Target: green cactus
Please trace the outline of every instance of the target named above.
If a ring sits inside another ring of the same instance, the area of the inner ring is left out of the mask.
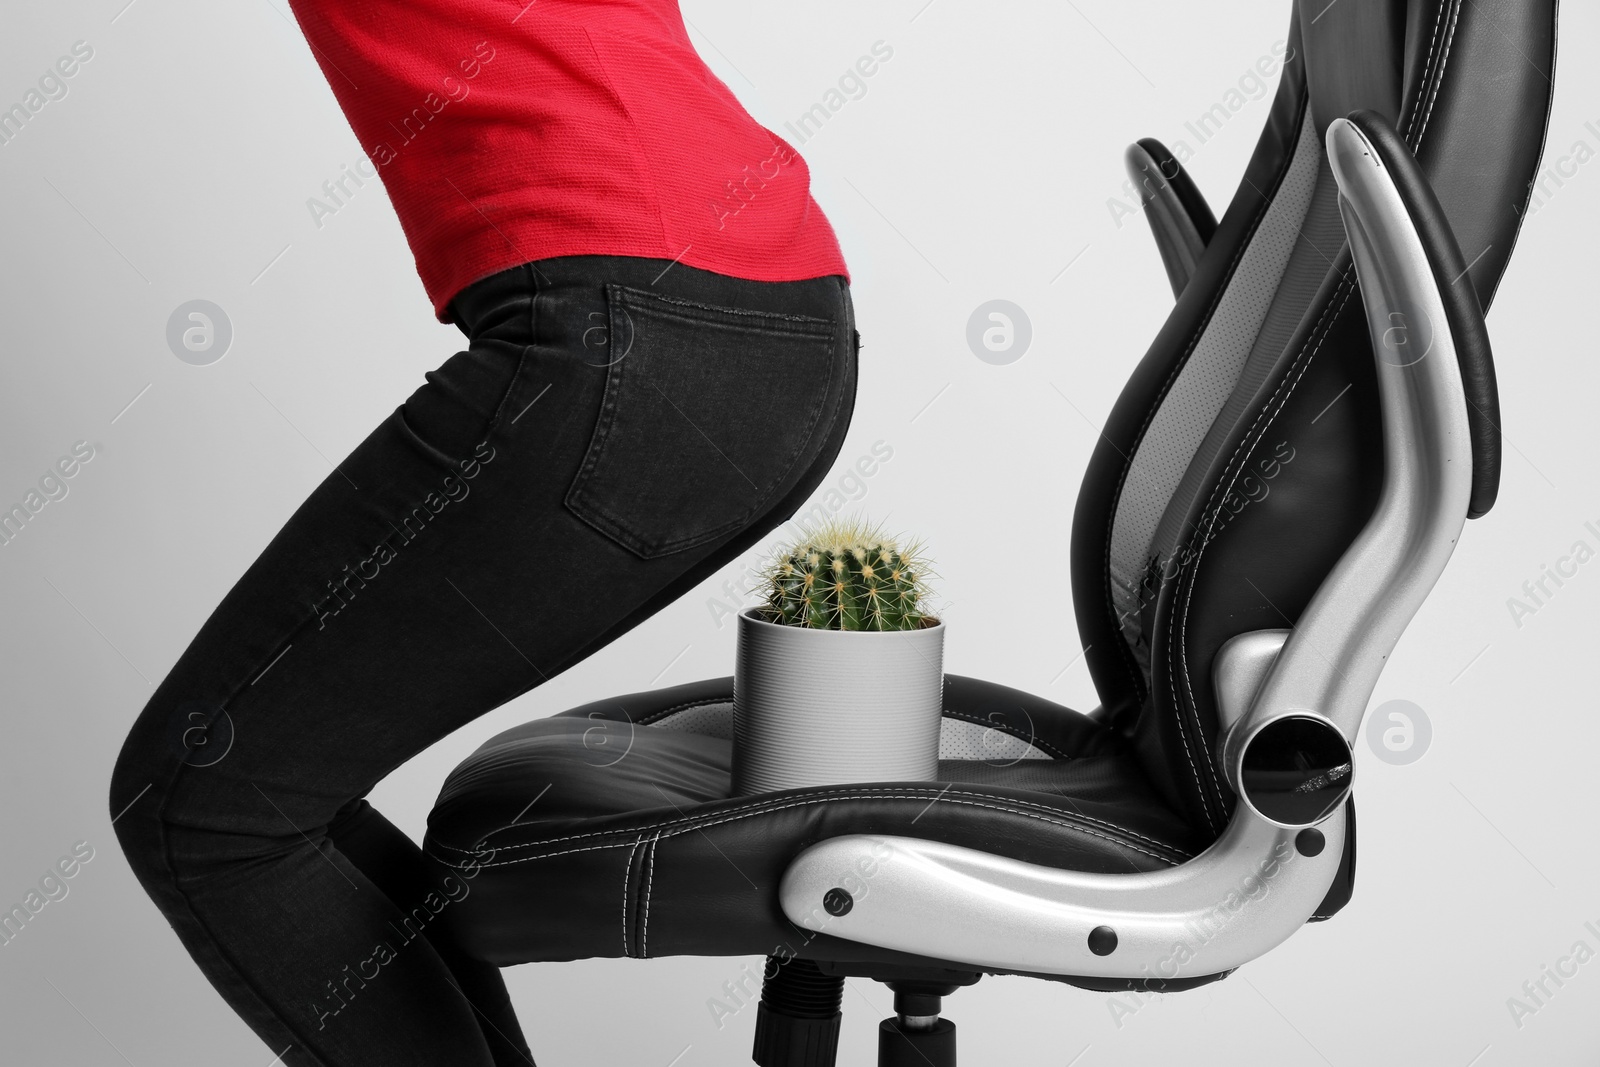
[[[767,568],[757,592],[765,596],[761,616],[772,623],[831,630],[886,631],[918,629],[938,622],[928,613],[928,568],[919,544],[900,545],[895,539],[885,537],[878,528],[853,521],[832,523],[780,549]]]

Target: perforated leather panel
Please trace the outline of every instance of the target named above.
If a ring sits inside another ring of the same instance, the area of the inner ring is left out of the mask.
[[[1142,610],[1154,587],[1146,582],[1154,552],[1154,537],[1169,504],[1216,419],[1235,391],[1245,362],[1254,348],[1294,253],[1323,167],[1323,153],[1309,113],[1301,127],[1292,162],[1274,199],[1239,264],[1210,321],[1153,417],[1130,466],[1113,523],[1109,564],[1113,598],[1124,637],[1148,678],[1150,645],[1143,634]]]
[[[1197,495],[1216,491],[1206,476],[1218,454],[1309,312],[1316,312],[1314,299],[1347,241],[1337,206],[1338,188],[1324,154],[1319,152],[1315,189],[1268,314],[1239,372],[1232,392],[1192,458],[1190,466],[1167,503],[1166,513],[1153,535],[1148,555],[1164,568],[1192,532],[1186,525]],[[1266,456],[1240,479],[1224,503],[1223,514],[1232,514],[1271,493],[1284,466],[1293,463],[1305,441],[1287,429],[1267,443]],[[1226,523],[1226,519],[1207,532],[1214,537]]]
[[[1008,765],[1021,760],[1048,760],[1052,757],[1021,738],[997,729],[974,722],[946,717],[941,724],[939,759],[944,760],[959,760],[980,761],[996,765]]]
[[[730,701],[692,707],[673,713],[649,724],[658,729],[689,732],[729,740],[733,739],[733,705]]]

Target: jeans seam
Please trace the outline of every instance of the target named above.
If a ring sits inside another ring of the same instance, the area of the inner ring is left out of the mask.
[[[155,831],[164,868],[162,881],[182,902],[190,918],[205,938],[209,948],[227,967],[233,979],[256,999],[264,1014],[271,1017],[296,1038],[303,1053],[317,1067],[334,1067],[313,1051],[300,1027],[290,1022],[288,1015],[269,1002],[211,928],[209,923],[199,914],[177,875],[171,849],[172,845],[166,814],[175,787],[190,766],[179,759],[161,795],[161,801],[154,815]],[[244,686],[235,688],[223,704],[224,710]],[[296,633],[307,624],[303,621],[291,634]]]
[[[634,297],[641,297],[664,304],[694,309],[715,314],[756,319],[773,319],[826,327],[830,335],[838,323],[833,319],[774,311],[739,308],[723,305],[717,305],[663,295],[612,282],[608,287]],[[797,331],[809,335],[818,335],[822,331]]]
[[[541,291],[537,279],[537,273],[530,264],[523,264],[523,270],[531,293],[527,300],[528,342],[521,347],[511,378],[479,442],[480,446],[487,443],[499,429],[513,398],[517,393],[529,360],[529,355],[537,342],[537,308]]]
[[[164,900],[172,902],[171,914],[189,920],[184,928],[204,950],[221,989],[254,1008],[262,1023],[291,1036],[301,1051],[293,1054],[294,1061],[325,1067],[330,1061],[314,1049],[331,1032],[312,1029],[293,989],[282,992],[279,985],[254,966],[252,951],[241,942],[218,937],[222,916],[201,887],[179,883],[179,870],[188,870],[188,863],[177,861],[178,852],[189,853],[187,832],[181,821],[188,797],[178,794],[179,787],[193,781],[199,784],[192,765],[172,756],[168,746],[165,763],[154,760],[147,764],[160,786],[155,803],[129,815],[127,829],[135,830],[147,845],[140,850],[145,858],[139,866],[152,868],[152,881],[162,886]],[[225,681],[223,708],[256,707],[246,692],[265,666],[302,635],[317,633],[317,614],[296,615],[297,606],[291,599],[282,617],[273,612],[283,636],[258,658],[240,657],[250,669]],[[510,383],[491,414],[484,440],[507,431],[513,410],[529,392],[526,376],[540,365],[530,343],[515,358],[516,368]],[[530,339],[537,341],[539,285],[530,277],[531,298],[524,299],[525,307],[513,309],[518,317],[526,311]],[[220,924],[215,929],[197,908],[207,907]],[[524,269],[532,276],[538,267],[529,263]],[[306,575],[308,567],[288,572]],[[322,575],[308,575],[311,581],[321,580]],[[825,407],[827,401],[819,399],[818,408]],[[321,843],[311,846],[322,852]],[[509,364],[514,353],[506,353]],[[624,900],[625,913],[631,904]]]
[[[273,1005],[249,978],[246,971],[224,947],[224,943],[201,916],[177,876],[167,815],[177,786],[193,768],[181,759],[177,759],[160,793],[160,801],[152,817],[163,869],[162,879],[182,903],[188,915],[203,936],[209,948],[226,967],[234,980],[257,1001],[263,1015],[271,1018],[293,1035],[303,1054],[314,1062],[314,1067],[333,1067],[314,1053],[304,1031],[296,1023],[291,1023],[289,1014]],[[286,645],[292,646],[298,638],[317,618],[313,614],[288,627],[288,632],[273,643],[269,652],[258,658],[229,689],[219,705],[225,712],[259,676],[264,666],[275,663]]]

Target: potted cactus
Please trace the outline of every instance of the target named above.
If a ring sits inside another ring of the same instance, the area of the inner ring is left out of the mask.
[[[929,780],[936,776],[941,716],[943,623],[929,612],[928,568],[918,544],[903,545],[874,527],[853,521],[831,524],[782,547],[771,560],[757,589],[763,602],[739,615],[735,673],[733,791],[735,795],[854,782]]]

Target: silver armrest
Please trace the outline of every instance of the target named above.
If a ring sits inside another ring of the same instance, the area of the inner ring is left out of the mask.
[[[1325,580],[1294,628],[1238,636],[1219,652],[1215,670],[1226,770],[1240,801],[1224,834],[1199,857],[1166,871],[1120,875],[1080,873],[999,857],[977,850],[903,836],[853,835],[822,841],[797,856],[780,884],[780,904],[791,921],[832,936],[986,969],[1095,977],[1169,979],[1226,972],[1289,938],[1314,912],[1334,880],[1343,850],[1353,745],[1368,699],[1389,653],[1442,570],[1468,513],[1472,467],[1462,375],[1427,251],[1392,177],[1357,125],[1343,119],[1331,123],[1326,140],[1377,356],[1385,451],[1384,487],[1368,525]],[[1321,771],[1286,782],[1285,752],[1302,768],[1309,752]]]
[[[1248,714],[1229,730],[1223,745],[1223,767],[1234,790],[1252,804],[1244,767],[1249,749],[1264,733],[1293,718],[1319,723],[1353,746],[1369,698],[1393,647],[1437,580],[1452,553],[1468,513],[1473,469],[1466,402],[1460,366],[1433,270],[1395,184],[1387,177],[1378,154],[1355,124],[1343,119],[1332,122],[1326,139],[1330,161],[1341,191],[1339,205],[1361,285],[1376,356],[1384,438],[1384,485],[1374,515],[1313,596],[1269,672]]]

